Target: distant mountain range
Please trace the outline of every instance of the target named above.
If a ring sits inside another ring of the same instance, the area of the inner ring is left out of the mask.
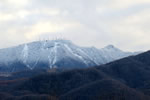
[[[14,72],[24,70],[43,69],[50,69],[54,68],[65,69],[84,68],[94,66],[105,64],[109,62],[123,58],[129,56],[139,54],[138,52],[124,52],[117,48],[112,45],[107,46],[101,49],[98,49],[94,47],[81,47],[74,44],[71,41],[67,40],[46,40],[44,41],[38,41],[30,43],[24,44],[18,46],[2,49],[0,49],[0,72]]]
[[[9,76],[5,77],[4,76],[0,76],[0,100],[150,100],[150,51],[134,56],[127,57],[119,60],[115,61],[99,66],[95,67],[91,67],[83,69],[78,69],[63,71],[58,72],[53,70],[55,69],[51,69],[51,71],[43,70],[31,70],[13,73]]]

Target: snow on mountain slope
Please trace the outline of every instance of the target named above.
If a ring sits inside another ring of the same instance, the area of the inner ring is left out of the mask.
[[[96,47],[86,48],[77,46],[70,41],[68,40],[47,40],[43,41],[39,41],[21,45],[15,47],[3,49],[0,49],[0,69],[2,65],[3,66],[7,66],[7,68],[11,67],[11,63],[12,64],[15,62],[20,62],[30,69],[34,69],[38,67],[37,66],[41,67],[44,66],[43,64],[45,64],[46,67],[50,69],[53,68],[67,68],[84,67],[94,66],[104,64],[118,59],[132,55],[134,55],[134,53],[126,52],[124,52],[118,49],[111,45],[108,46],[104,48],[100,49],[94,48]]]
[[[105,60],[106,58],[106,62],[104,63],[106,63],[119,59],[129,56],[133,55],[137,55],[139,53],[133,52],[124,52],[121,50],[117,48],[112,45],[109,45],[101,49],[100,50],[101,56],[102,54]]]

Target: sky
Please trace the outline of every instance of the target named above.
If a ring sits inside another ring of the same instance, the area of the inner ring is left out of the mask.
[[[101,48],[107,45],[111,44],[125,51],[137,51],[150,50],[150,0],[0,0],[0,48],[4,48],[24,43],[46,39],[52,39],[61,38],[73,41],[76,44],[82,46],[94,46],[98,48]]]

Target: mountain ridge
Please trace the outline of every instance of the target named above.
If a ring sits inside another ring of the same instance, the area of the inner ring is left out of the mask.
[[[150,100],[150,80],[149,82],[150,76],[150,51],[148,51],[135,56],[132,56],[124,58],[102,65],[94,67],[91,67],[83,69],[77,69],[61,71],[56,71],[55,73],[55,70],[48,72],[50,71],[45,70],[41,71],[42,70],[32,71],[27,71],[13,74],[7,77],[1,76],[0,85],[0,97],[5,98],[3,97],[8,97],[13,99],[22,100],[27,97],[34,100],[34,99],[37,100],[36,98],[43,95],[44,94],[48,96],[51,96],[59,100]],[[3,99],[6,100],[11,100],[9,99]],[[6,94],[3,96],[4,92]],[[44,99],[40,99],[38,100],[43,100]]]
[[[3,66],[7,66],[8,70],[9,68],[14,63],[18,63],[23,66],[26,67],[31,70],[36,68],[40,68],[40,66],[43,66],[43,68],[51,69],[52,68],[57,68],[70,69],[75,68],[81,66],[83,68],[105,64],[112,61],[122,58],[132,55],[136,55],[137,53],[128,52],[124,52],[117,48],[112,45],[107,46],[101,49],[98,49],[94,47],[81,47],[76,45],[69,40],[47,40],[43,41],[39,41],[28,43],[13,47],[2,49],[0,49],[0,57],[1,55],[0,61],[0,65]],[[5,67],[0,67],[0,68],[4,68]],[[10,69],[13,70],[13,69],[14,68]],[[17,68],[16,68],[14,69],[19,69]]]

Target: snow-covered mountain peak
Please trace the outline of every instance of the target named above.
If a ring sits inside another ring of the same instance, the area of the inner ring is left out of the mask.
[[[50,45],[54,44],[53,45],[56,43],[59,44],[68,44],[73,45],[73,43],[69,40],[57,39],[59,40],[49,40],[39,41],[44,44]]]
[[[105,47],[100,50],[106,51],[115,52],[124,52],[113,45],[109,45]]]
[[[86,47],[86,48],[78,46],[73,43],[69,40],[64,40],[60,39],[58,40],[50,40],[38,41],[20,45],[15,47],[3,49],[0,49],[0,65],[4,66],[8,66],[12,67],[11,64],[15,62],[18,62],[25,65],[26,67],[30,69],[41,68],[71,68],[82,67],[80,68],[94,66],[104,64],[118,59],[132,55],[134,55],[134,53],[126,52],[124,52],[120,50],[112,45],[106,46],[105,48],[99,49],[98,49],[94,47]],[[13,66],[14,67],[10,70],[15,70],[19,68],[17,68]],[[17,66],[19,67],[21,65]]]
[[[60,47],[65,45],[63,44],[68,45],[72,46],[70,45],[75,46],[70,40],[65,40],[59,39],[57,40],[48,40],[38,41],[26,44],[22,45],[24,46],[27,45],[33,48],[41,49],[39,48],[44,49],[49,49],[54,47],[55,46],[59,46]]]

